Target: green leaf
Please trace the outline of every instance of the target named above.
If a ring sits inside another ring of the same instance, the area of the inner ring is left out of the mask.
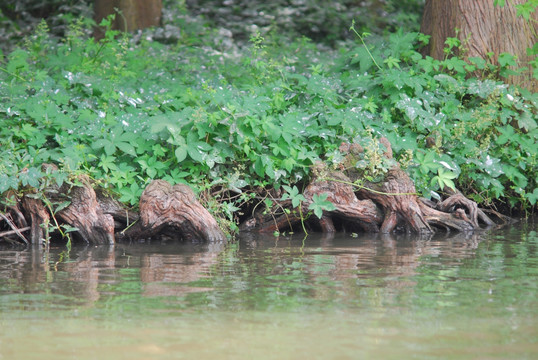
[[[29,69],[29,65],[27,61],[29,55],[27,51],[20,49],[15,49],[9,56],[9,61],[6,68],[8,73],[12,74],[16,74],[30,70]]]
[[[538,188],[535,188],[533,192],[531,193],[527,193],[525,196],[528,200],[531,205],[533,206],[537,203],[538,199]]]
[[[530,112],[523,112],[517,119],[519,127],[526,130],[527,132],[533,130],[537,128],[537,124],[535,119],[532,117]]]
[[[107,139],[99,139],[93,143],[92,146],[93,149],[98,149],[103,148],[106,154],[110,156],[114,154],[116,149],[115,145],[109,140]]]
[[[258,157],[254,163],[254,169],[257,175],[262,178],[265,177],[265,167],[260,157]]]
[[[176,148],[174,154],[175,152],[176,159],[178,163],[181,163],[187,156],[187,146],[185,145]]]
[[[34,188],[38,188],[40,184],[40,180],[43,175],[43,173],[38,169],[34,167],[30,167],[25,171],[20,172],[19,177],[20,181],[23,186],[29,186]]]
[[[15,177],[17,176],[10,176],[6,174],[0,174],[0,194],[2,194],[6,191],[12,189],[17,190],[19,185],[19,180]]]
[[[331,202],[327,200],[328,194],[326,193],[322,193],[324,194],[314,194],[312,200],[313,201],[309,206],[309,210],[313,210],[314,213],[320,220],[323,214],[323,211],[331,211],[336,209],[336,206]]]
[[[435,172],[439,169],[440,165],[436,162],[436,152],[434,151],[430,151],[425,154],[421,152],[417,152],[416,154],[416,158],[418,162],[419,166],[420,169],[423,174],[426,175],[431,172]]]
[[[54,209],[54,214],[56,214],[60,211],[68,207],[71,203],[71,201],[65,201],[56,205],[56,207]]]
[[[400,66],[399,64],[400,60],[395,58],[391,56],[388,57],[388,58],[384,60],[384,63],[387,64],[388,68],[391,69],[394,67],[398,68],[399,70]]]
[[[513,66],[517,66],[517,64],[515,56],[509,53],[501,53],[498,58],[499,65],[502,67]]]
[[[133,182],[129,187],[125,187],[121,189],[120,190],[120,194],[121,196],[119,200],[123,202],[129,203],[132,206],[137,204],[140,197],[143,191],[136,182]]]
[[[304,196],[300,194],[298,188],[294,185],[292,189],[290,186],[284,185],[283,187],[286,192],[282,197],[283,200],[290,199],[292,200],[292,206],[295,208],[299,206],[301,202],[306,200]]]
[[[116,142],[115,144],[117,148],[118,148],[125,153],[135,157],[137,156],[136,151],[134,146],[128,143],[124,142]]]
[[[441,166],[438,170],[438,175],[431,179],[432,185],[437,182],[437,184],[441,190],[445,187],[452,188],[450,189],[456,190],[454,182],[451,180],[457,178],[457,174],[454,173],[450,171],[446,171]]]
[[[204,157],[205,159],[206,154],[203,150],[204,147],[202,142],[194,142],[196,143],[192,143],[188,144],[187,148],[187,152],[190,157],[197,162],[202,163],[204,162]]]

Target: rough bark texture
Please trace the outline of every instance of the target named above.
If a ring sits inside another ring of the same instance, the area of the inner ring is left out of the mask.
[[[331,180],[316,178],[306,187],[303,193],[306,200],[302,202],[301,207],[294,209],[290,200],[275,200],[276,206],[271,211],[267,212],[261,209],[239,227],[241,231],[253,231],[263,233],[290,231],[300,227],[300,221],[305,221],[305,226],[310,229],[319,230],[324,233],[329,233],[339,231],[350,231],[379,232],[379,227],[383,219],[382,214],[374,203],[370,200],[358,200],[351,185],[344,183],[350,181],[344,174],[335,172],[328,176]],[[327,200],[335,204],[335,210],[324,212],[321,220],[312,214],[308,214],[308,208],[312,202],[314,195],[327,194]]]
[[[173,186],[163,180],[154,180],[145,189],[140,199],[140,224],[129,232],[129,236],[140,238],[162,235],[178,239],[196,242],[206,241],[215,242],[224,242],[226,238],[213,217],[196,199],[195,195],[188,185],[178,184]]]
[[[398,167],[394,167],[388,171],[384,181],[380,184],[366,182],[364,187],[358,191],[359,197],[372,200],[376,203],[380,205],[384,213],[384,218],[380,230],[383,233],[389,233],[396,229],[397,226],[404,226],[408,232],[428,233],[433,231],[423,216],[419,205],[415,187],[408,175]]]
[[[180,184],[173,186],[162,180],[155,180],[148,185],[140,200],[140,214],[131,211],[100,188],[94,189],[90,179],[85,175],[77,177],[77,185],[64,184],[62,187],[52,186],[46,189],[45,195],[54,208],[68,200],[69,205],[57,212],[54,217],[60,225],[65,224],[79,229],[72,234],[81,238],[86,242],[94,245],[107,244],[114,244],[116,239],[125,237],[135,240],[149,238],[161,238],[165,237],[196,242],[225,242],[226,238],[213,217],[196,199],[194,194],[188,186]],[[25,196],[21,199],[15,199],[7,214],[0,213],[0,222],[5,222],[12,230],[0,232],[0,237],[9,241],[19,238],[25,243],[42,244],[44,239],[50,239],[44,224],[50,224],[53,220],[50,213],[41,200],[30,196]],[[47,164],[43,168],[52,171],[57,171],[56,166]],[[30,242],[20,232],[30,230]],[[29,227],[24,216],[23,212],[30,223]],[[22,212],[18,207],[22,206]]]
[[[331,202],[335,205],[336,209],[325,213],[320,220],[320,225],[323,232],[331,232],[335,231],[333,224],[334,220],[338,220],[347,223],[348,230],[352,230],[349,225],[354,224],[358,229],[368,232],[379,232],[381,223],[383,219],[382,214],[372,200],[368,199],[364,200],[359,200],[355,194],[353,187],[348,183],[352,182],[344,175],[340,173],[330,173],[327,178],[331,180],[316,179],[305,188],[304,195],[306,199],[304,206],[306,210],[311,203],[314,195],[327,194],[327,200]]]
[[[160,24],[162,9],[162,0],[95,0],[94,5],[94,17],[98,25],[104,17],[113,14],[117,14],[112,28],[124,31],[133,31],[138,29],[142,29],[153,26],[159,26]],[[102,33],[96,31],[96,37],[102,37]],[[122,14],[118,14],[115,9],[119,10]]]
[[[29,215],[30,219],[30,243],[35,244],[42,245],[43,241],[46,237],[46,230],[42,225],[50,223],[50,217],[49,213],[43,204],[41,200],[36,199],[24,196],[22,200],[22,206],[25,212]]]
[[[469,48],[466,57],[479,57],[488,60],[488,53],[493,52],[495,63],[499,54],[506,52],[517,56],[521,66],[527,66],[531,59],[527,54],[527,48],[532,47],[538,40],[538,11],[534,12],[530,21],[517,16],[515,5],[523,3],[528,0],[519,0],[507,1],[504,7],[494,6],[494,0],[482,0],[478,1],[462,0],[426,0],[421,28],[421,32],[431,36],[430,42],[424,53],[441,60],[445,55],[443,51],[447,37],[457,37]],[[526,88],[534,92],[538,91],[538,83],[532,76],[532,68],[518,76],[511,76],[508,81]],[[461,30],[456,36],[456,28]]]
[[[407,174],[396,163],[390,168],[382,181],[377,183],[365,182],[358,188],[352,185],[355,180],[359,180],[360,174],[347,165],[355,163],[354,157],[363,151],[359,144],[342,144],[339,150],[346,154],[342,164],[345,171],[328,171],[323,163],[315,165],[312,171],[314,178],[302,193],[305,198],[300,208],[293,209],[289,200],[277,201],[273,209],[261,209],[241,225],[240,230],[263,232],[285,231],[294,228],[301,219],[307,219],[304,224],[310,228],[315,221],[315,227],[325,233],[331,233],[339,230],[390,233],[396,231],[412,232],[422,234],[430,234],[437,228],[445,230],[469,231],[479,229],[479,219],[488,226],[495,224],[484,213],[479,210],[476,204],[457,192],[438,204],[419,199],[414,184]],[[335,210],[324,211],[321,219],[306,213],[316,194],[320,195],[325,194],[328,200],[335,205]],[[387,159],[392,159],[392,149],[387,139],[382,138],[378,141],[386,148],[384,155]]]
[[[284,231],[284,229],[293,229],[293,226],[297,224],[301,221],[300,208],[294,211],[290,200],[278,201],[278,207],[269,213],[265,213],[261,210],[256,211],[251,217],[240,225],[240,231],[250,231],[262,233],[272,233],[276,231]]]
[[[112,196],[101,189],[97,188],[95,190],[98,202],[102,212],[113,217],[114,221],[114,226],[117,232],[123,230],[128,227],[133,223],[139,220],[139,214],[135,212],[128,209],[117,200],[112,197]]]
[[[382,233],[401,232],[413,232],[421,234],[430,234],[438,228],[446,230],[469,231],[479,229],[479,221],[489,226],[495,224],[473,202],[456,192],[442,202],[436,203],[418,198],[413,182],[396,162],[388,162],[393,164],[379,183],[364,181],[358,186],[361,174],[349,164],[356,164],[356,155],[364,152],[360,144],[343,144],[339,149],[345,155],[339,171],[331,171],[321,162],[312,169],[313,178],[303,191],[304,200],[295,208],[291,199],[279,199],[276,192],[272,192],[270,197],[274,204],[271,209],[260,209],[240,226],[240,230],[266,233],[292,231],[302,229],[332,233],[337,231]],[[83,175],[78,177],[76,185],[65,184],[60,188],[52,186],[46,190],[46,196],[54,207],[68,200],[70,205],[56,212],[54,219],[78,229],[76,233],[89,244],[114,244],[116,235],[134,240],[153,238],[169,238],[194,242],[225,243],[226,237],[211,214],[199,203],[190,187],[182,184],[172,185],[163,180],[154,180],[145,189],[140,199],[140,214],[130,211],[102,190],[95,190],[89,178]],[[28,244],[21,232],[30,229],[32,244],[41,244],[43,239],[49,237],[43,225],[51,222],[51,214],[40,200],[26,195],[20,200],[15,198],[8,214],[0,213],[1,217],[12,230],[0,232],[0,237],[17,236]],[[324,210],[320,219],[309,210],[316,196],[323,196],[334,205],[333,209]],[[384,156],[389,160],[393,160],[391,146],[387,139],[382,138],[378,141],[385,146]],[[54,166],[46,165],[48,171],[56,171]],[[20,204],[27,218],[21,215]]]
[[[70,205],[57,213],[57,217],[66,223],[74,227],[78,228],[78,233],[86,242],[94,244],[114,244],[115,240],[114,233],[114,219],[110,214],[106,214],[101,207],[96,194],[87,176],[80,176],[79,179],[82,186],[74,186],[68,194],[71,201]],[[62,190],[62,196],[67,194]]]

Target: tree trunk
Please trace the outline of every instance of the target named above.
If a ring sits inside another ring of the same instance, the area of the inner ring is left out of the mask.
[[[538,40],[538,11],[533,12],[529,21],[517,16],[515,5],[524,3],[528,0],[517,0],[507,1],[504,7],[494,6],[494,0],[471,1],[467,0],[426,0],[421,27],[421,32],[431,36],[430,42],[424,53],[441,60],[444,56],[443,50],[447,37],[458,37],[468,50],[463,56],[468,57],[478,57],[488,60],[488,53],[494,53],[493,62],[497,64],[498,55],[504,52],[517,56],[520,66],[530,68],[518,76],[511,76],[507,79],[508,83],[520,86],[534,92],[538,91],[538,81],[532,77],[532,67],[528,64],[532,58],[527,55],[527,49],[533,46]],[[457,35],[455,29],[460,29]]]
[[[107,15],[116,14],[116,17],[112,28],[124,31],[132,31],[160,25],[162,8],[162,0],[94,0],[94,16],[98,25]],[[102,34],[96,34],[97,37],[102,36]]]

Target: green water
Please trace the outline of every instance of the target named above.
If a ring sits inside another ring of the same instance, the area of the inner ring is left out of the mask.
[[[188,245],[171,243],[121,244],[112,247],[75,247],[67,254],[63,248],[47,252],[6,248],[0,249],[0,359],[400,359],[538,359],[538,236],[536,225],[523,223],[513,227],[470,235],[457,234],[427,238],[338,234],[333,236],[285,237],[245,237],[229,245]]]

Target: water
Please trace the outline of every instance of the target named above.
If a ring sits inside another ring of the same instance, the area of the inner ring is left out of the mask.
[[[52,249],[48,252],[6,248],[0,249],[0,359],[380,359],[538,359],[538,233],[534,224],[521,224],[514,227],[471,235],[456,234],[429,238],[338,234],[333,236],[285,237],[245,237],[229,245],[189,245],[173,243],[121,244],[112,247],[74,247],[68,254],[64,248]]]

